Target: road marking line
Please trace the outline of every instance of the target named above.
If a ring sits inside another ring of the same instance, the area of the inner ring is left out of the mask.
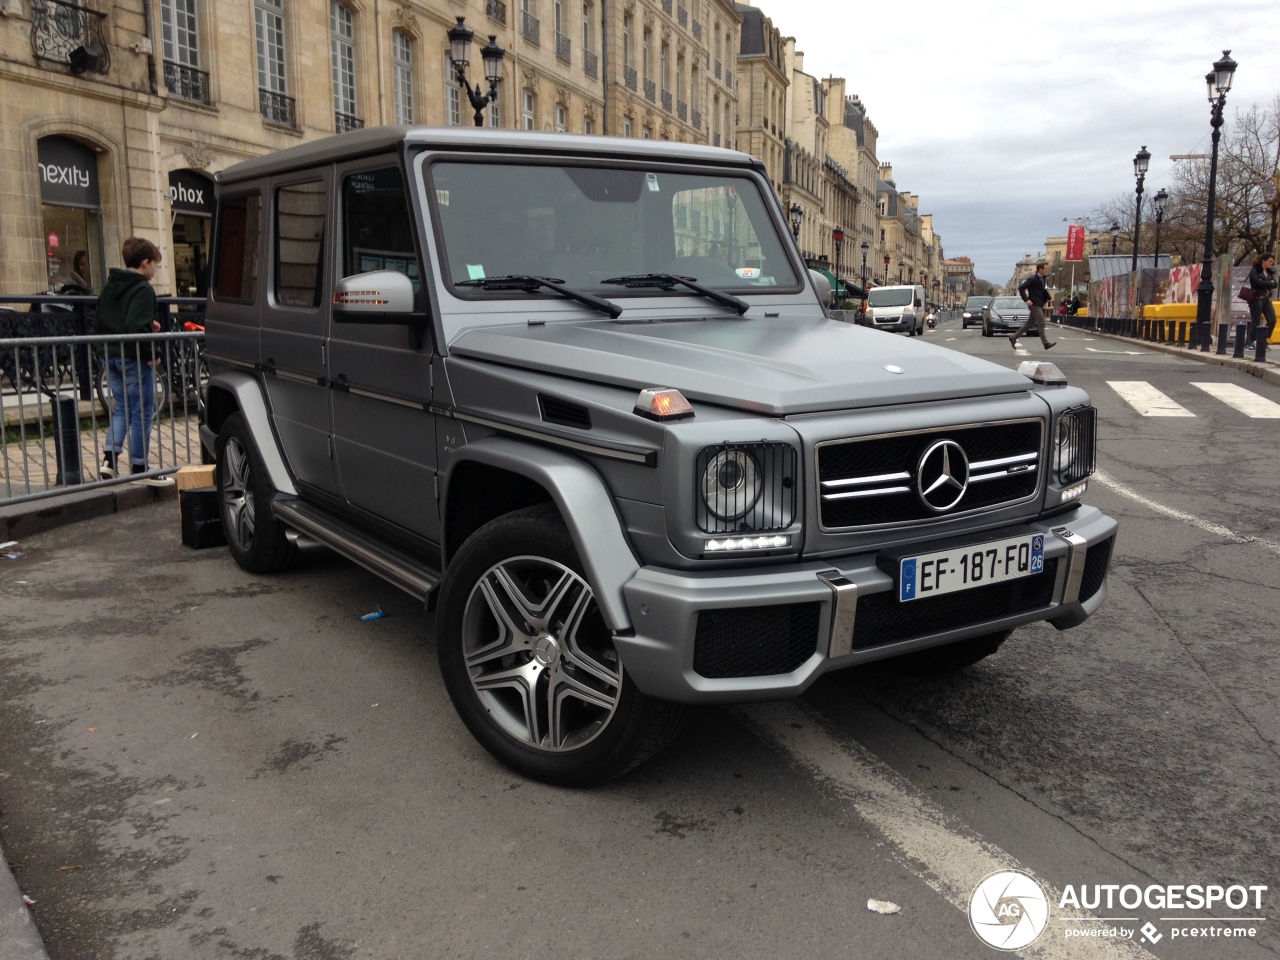
[[[732,709],[756,734],[779,749],[822,784],[834,789],[858,816],[878,829],[900,852],[899,861],[968,918],[970,896],[981,880],[991,873],[1011,868],[1032,874],[1007,852],[964,828],[859,743],[838,740],[826,732],[823,718],[811,708],[797,703],[751,704]],[[1062,891],[1041,880],[1052,901],[1050,926],[1035,943],[1018,953],[1047,960],[1077,960],[1081,958],[1155,960],[1134,941],[1115,938],[1067,938],[1053,926],[1057,913]],[[1095,923],[1102,922],[1085,911],[1074,911],[1076,918]]]
[[[1206,532],[1223,537],[1235,543],[1255,543],[1276,554],[1280,554],[1280,544],[1263,538],[1242,535],[1222,525],[1201,519],[1193,515],[1151,500],[1102,471],[1096,471],[1092,478],[1116,493],[1141,504],[1151,510],[1192,525]]]
[[[1107,381],[1108,385],[1126,402],[1144,417],[1195,417],[1194,413],[1177,403],[1146,381]]]
[[[1086,347],[1085,349],[1089,352],[1104,354],[1121,355],[1138,356],[1143,355],[1143,351],[1127,351],[1105,350],[1097,349],[1099,348]]]
[[[1265,419],[1280,419],[1280,404],[1259,395],[1237,384],[1217,382],[1191,382],[1191,384],[1249,417]]]

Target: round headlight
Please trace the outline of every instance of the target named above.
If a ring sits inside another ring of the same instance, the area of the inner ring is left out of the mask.
[[[737,519],[747,513],[760,497],[762,487],[758,463],[747,451],[735,449],[719,451],[708,463],[702,478],[702,490],[705,503],[713,515],[722,520]]]
[[[1076,454],[1076,434],[1065,420],[1060,420],[1058,424],[1056,443],[1056,460],[1055,464],[1056,470],[1060,473],[1069,467],[1074,461]]]

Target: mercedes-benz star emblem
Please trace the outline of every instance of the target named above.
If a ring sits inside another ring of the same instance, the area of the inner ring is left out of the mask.
[[[944,512],[956,506],[964,496],[969,482],[969,464],[967,456],[959,444],[951,440],[940,440],[929,446],[920,459],[917,471],[917,487],[920,498],[927,508],[935,512]]]

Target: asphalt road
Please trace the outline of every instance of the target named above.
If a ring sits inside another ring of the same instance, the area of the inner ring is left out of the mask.
[[[1101,415],[1100,469],[1086,498],[1122,520],[1106,606],[1084,626],[1061,634],[1046,624],[1020,629],[996,656],[956,678],[917,680],[872,667],[825,678],[800,702],[701,711],[671,749],[627,779],[593,791],[563,791],[518,779],[490,759],[456,720],[437,673],[430,622],[411,600],[344,560],[317,555],[282,577],[250,577],[223,551],[182,548],[173,501],[43,534],[23,542],[24,559],[0,562],[0,838],[54,960],[434,958],[996,957],[971,931],[966,905],[974,884],[993,869],[1019,866],[1059,893],[1093,884],[1267,886],[1258,908],[1092,910],[1119,922],[1079,923],[1055,906],[1048,931],[1021,955],[1043,957],[1275,957],[1280,950],[1273,904],[1280,882],[1280,712],[1277,708],[1280,533],[1273,490],[1280,449],[1280,420],[1249,416],[1193,383],[1228,383],[1280,404],[1280,389],[1236,372],[1058,329],[1060,344],[1048,357],[1091,393]],[[1005,339],[986,339],[947,320],[927,338],[1013,366],[1020,360]],[[1195,416],[1144,416],[1110,384],[1145,383]],[[1150,920],[1161,939],[1068,937],[1068,931],[1135,928]],[[1255,930],[1253,938],[1174,939],[1189,928]],[[900,914],[871,913],[867,899],[892,900]],[[391,615],[368,623],[357,618],[380,606]]]

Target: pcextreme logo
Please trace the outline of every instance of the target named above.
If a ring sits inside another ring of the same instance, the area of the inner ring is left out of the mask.
[[[1041,884],[1025,872],[1014,870],[1005,870],[990,874],[977,885],[970,899],[969,908],[969,919],[975,934],[988,945],[1000,950],[1014,951],[1024,948],[1039,938],[1047,926],[1049,915],[1049,900]]]

